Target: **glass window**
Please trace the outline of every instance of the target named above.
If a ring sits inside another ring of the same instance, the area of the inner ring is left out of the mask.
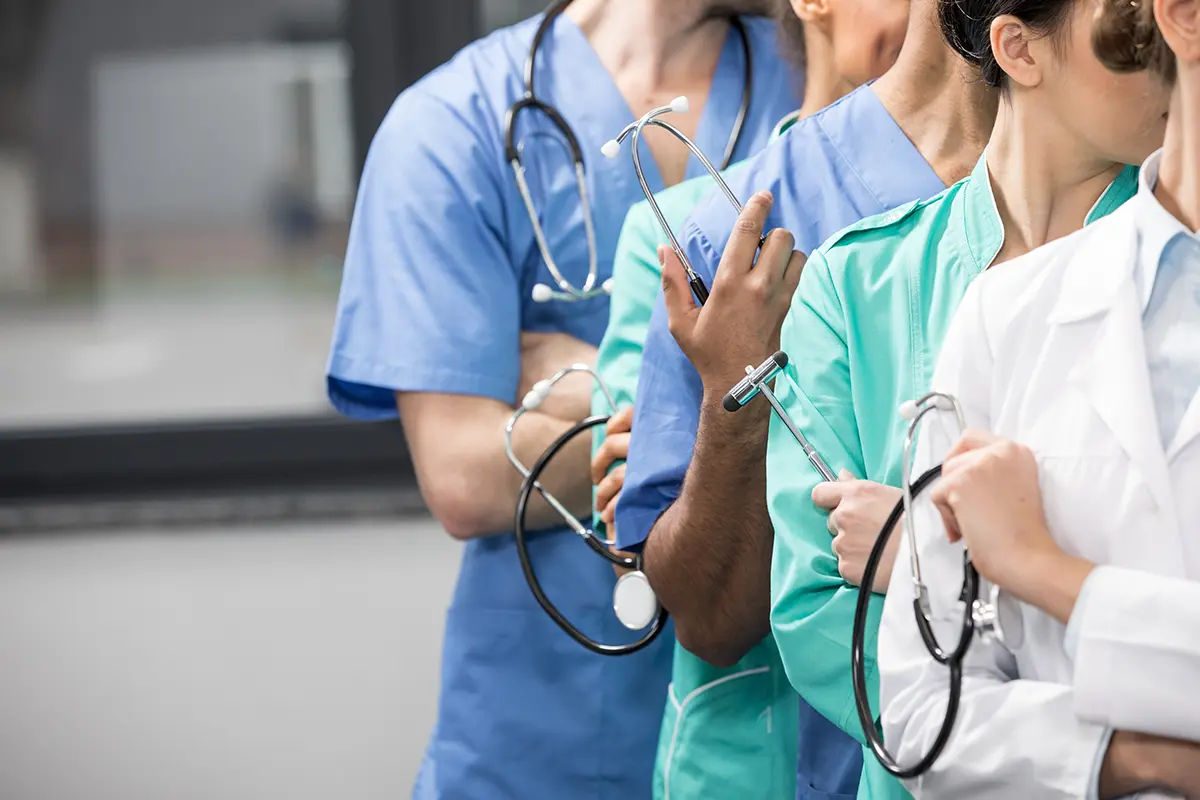
[[[6,0],[0,3],[0,309],[0,429],[325,413],[323,369],[356,183],[351,104],[351,53],[341,33],[342,0]]]

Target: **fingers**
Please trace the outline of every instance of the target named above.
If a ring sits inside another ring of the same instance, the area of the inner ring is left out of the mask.
[[[616,500],[624,483],[625,473],[625,466],[621,465],[597,484],[595,507],[601,511],[601,518],[607,525],[612,519],[605,519],[605,514],[615,510]]]
[[[783,277],[783,286],[782,293],[787,299],[789,305],[797,289],[807,258],[805,254],[792,249]]]
[[[773,206],[774,199],[770,192],[759,192],[752,196],[743,208],[736,221],[732,233],[721,259],[718,274],[727,271],[746,273],[753,267],[767,219]]]
[[[959,541],[962,537],[955,512],[950,498],[954,495],[951,483],[943,481],[936,485],[931,491],[931,500],[943,520],[949,542],[954,543]]]
[[[611,416],[605,427],[606,435],[613,435],[623,433],[627,433],[631,431],[634,414],[634,406],[627,406]]]
[[[812,491],[812,502],[822,509],[831,510],[837,507],[844,495],[847,486],[839,482],[823,482],[817,484]]]
[[[630,434],[625,433],[608,436],[594,454],[591,464],[591,476],[593,484],[599,484],[605,476],[614,462],[626,458],[628,454]]]
[[[843,468],[839,471],[838,478],[839,481],[852,481],[856,479],[854,475],[850,471]]]
[[[669,247],[660,245],[658,249],[659,260],[662,265],[662,286],[668,318],[668,327],[674,338],[678,341],[684,336],[685,341],[694,326],[699,309],[695,302],[687,275],[679,256]]]
[[[985,447],[999,441],[1000,437],[986,431],[975,429],[967,429],[959,438],[947,453],[943,460],[948,461],[962,454]]]

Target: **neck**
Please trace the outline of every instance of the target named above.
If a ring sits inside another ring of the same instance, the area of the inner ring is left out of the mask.
[[[936,0],[913,0],[905,42],[895,65],[872,86],[882,104],[940,178],[948,185],[969,174],[987,142],[995,120],[997,103],[996,92],[979,82],[975,70],[953,53],[943,40],[937,21]]]
[[[637,74],[642,81],[654,85],[667,85],[712,73],[728,31],[728,20],[722,16],[714,16],[712,4],[703,0],[574,0],[563,13],[579,26],[605,65],[616,78],[624,74]]]
[[[812,25],[807,25],[804,32],[805,52],[805,78],[803,102],[799,112],[801,119],[829,105],[854,89],[854,85],[838,73],[835,66],[832,44],[827,36]]]
[[[1008,100],[1001,103],[993,133],[988,145],[988,171],[1004,230],[1004,243],[995,263],[1010,259],[1081,228],[1090,210],[1124,165],[1094,154],[1083,152],[1070,134],[1046,123],[1051,116],[1045,109],[1018,109]]]
[[[1175,88],[1170,108],[1157,187],[1155,193],[1164,207],[1192,231],[1200,231],[1200,86],[1196,85],[1200,70],[1186,71],[1181,62],[1179,80]]]

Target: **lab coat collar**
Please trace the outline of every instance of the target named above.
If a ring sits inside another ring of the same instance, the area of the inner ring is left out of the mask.
[[[1153,404],[1142,329],[1142,306],[1133,274],[1138,253],[1135,203],[1128,203],[1095,228],[1074,235],[1082,237],[1078,248],[1068,248],[1062,284],[1049,320],[1052,325],[1068,325],[1103,316],[1093,321],[1094,332],[1083,357],[1069,373],[1066,380],[1080,391],[1112,433],[1142,477],[1158,505],[1173,524],[1175,508],[1166,456],[1162,447]]]
[[[1130,202],[1116,211],[1098,227],[1075,233],[1073,237],[1080,237],[1079,247],[1068,249],[1070,261],[1065,267],[1063,279],[1055,305],[1048,318],[1051,324],[1067,324],[1085,319],[1109,310],[1115,301],[1119,291],[1132,277],[1136,266],[1137,250],[1136,202]]]

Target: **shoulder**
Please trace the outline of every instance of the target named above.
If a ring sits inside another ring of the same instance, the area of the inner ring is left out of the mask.
[[[798,211],[796,207],[808,204],[819,197],[823,188],[827,189],[833,167],[821,143],[824,136],[815,115],[796,122],[784,133],[771,141],[758,153],[733,167],[726,174],[726,179],[734,195],[744,201],[756,192],[769,191],[776,200],[768,223],[769,227],[781,227],[783,218],[793,222],[789,229],[797,238],[798,243],[804,241],[805,231],[793,230],[796,222],[807,220],[810,215]],[[689,220],[689,235],[703,238],[718,252],[722,251],[730,236],[737,213],[721,192],[710,181],[708,190],[696,205]]]
[[[470,44],[406,89],[396,98],[375,135],[371,150],[401,153],[414,149],[460,151],[468,142],[502,156],[503,122],[507,108],[521,95],[523,60],[539,18],[534,18],[494,32]]]
[[[967,178],[929,198],[910,202],[884,212],[866,217],[840,230],[824,242],[819,251],[831,262],[837,262],[856,249],[873,245],[884,246],[917,230],[945,218],[958,198]]]

